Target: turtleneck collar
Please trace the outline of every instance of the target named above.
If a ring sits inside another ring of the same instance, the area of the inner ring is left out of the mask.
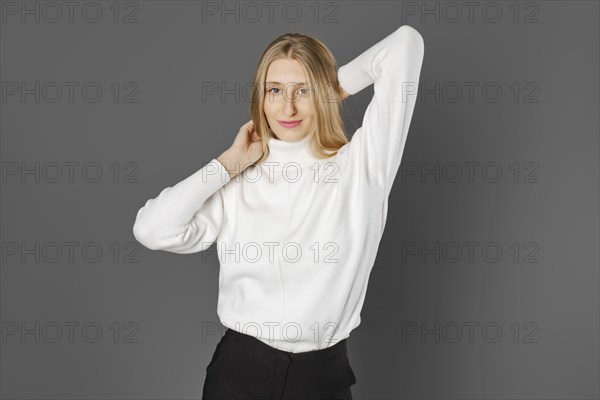
[[[308,135],[301,139],[293,142],[281,140],[271,136],[267,141],[269,152],[267,156],[263,162],[273,163],[274,168],[278,170],[285,167],[286,164],[291,163],[296,163],[302,167],[312,165],[321,159],[314,157],[310,149],[310,144],[311,136]]]

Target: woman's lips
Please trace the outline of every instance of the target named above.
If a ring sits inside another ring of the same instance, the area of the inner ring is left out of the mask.
[[[298,126],[302,121],[303,120],[295,121],[297,122],[287,123],[283,121],[279,121],[278,119],[278,123],[283,127],[288,128],[293,128]]]

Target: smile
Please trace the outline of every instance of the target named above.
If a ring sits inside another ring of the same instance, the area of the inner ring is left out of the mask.
[[[283,127],[288,128],[293,128],[298,126],[302,121],[303,120],[293,121],[279,121],[278,119],[278,123]]]

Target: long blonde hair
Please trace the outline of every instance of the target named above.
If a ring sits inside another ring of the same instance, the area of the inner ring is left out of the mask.
[[[266,93],[265,84],[268,68],[272,62],[278,59],[291,59],[299,62],[308,80],[312,110],[314,114],[313,123],[309,130],[309,135],[313,134],[309,147],[317,158],[328,158],[334,156],[340,148],[348,142],[342,117],[341,89],[337,76],[338,67],[335,59],[329,49],[318,39],[299,33],[288,33],[280,36],[270,43],[261,56],[256,70],[253,84],[251,108],[250,110],[255,129],[262,141],[263,147],[263,155],[257,160],[255,164],[262,162],[268,155],[267,139],[272,136],[263,108]]]

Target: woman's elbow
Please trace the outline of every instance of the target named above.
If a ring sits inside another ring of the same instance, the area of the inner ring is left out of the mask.
[[[424,53],[424,40],[422,36],[416,29],[409,25],[404,25],[399,28],[399,32],[400,32],[403,39],[409,46],[412,52],[418,54],[422,56]]]
[[[160,248],[159,244],[153,237],[153,229],[138,221],[136,221],[133,226],[133,234],[135,239],[141,244],[145,247],[151,250],[157,250]]]

